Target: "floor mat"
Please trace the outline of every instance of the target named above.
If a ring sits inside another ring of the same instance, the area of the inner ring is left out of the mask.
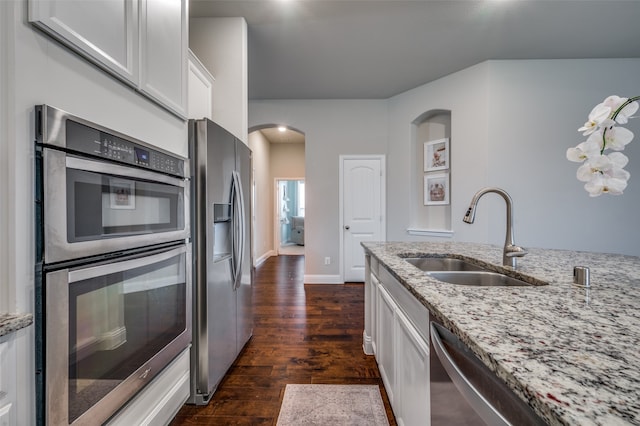
[[[389,425],[384,406],[378,386],[374,385],[333,385],[311,384],[287,384],[278,419],[277,426],[325,425],[357,425],[378,426]]]

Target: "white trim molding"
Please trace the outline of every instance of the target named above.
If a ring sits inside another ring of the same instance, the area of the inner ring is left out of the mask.
[[[269,250],[261,256],[254,260],[254,267],[258,267],[259,266],[263,263],[269,258],[273,256],[275,256],[278,254],[273,250]]]
[[[345,284],[340,275],[304,275],[304,284]]]

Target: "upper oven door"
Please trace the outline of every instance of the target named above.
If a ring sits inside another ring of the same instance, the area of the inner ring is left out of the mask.
[[[189,237],[189,225],[187,210],[189,203],[189,190],[188,181],[159,173],[73,155],[60,150],[44,147],[43,152],[43,208],[44,262],[48,264],[184,239]]]

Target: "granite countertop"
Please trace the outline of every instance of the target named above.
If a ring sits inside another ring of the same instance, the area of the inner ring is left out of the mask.
[[[446,326],[462,339],[483,362],[534,408],[551,425],[605,425],[640,424],[640,257],[545,249],[529,249],[529,254],[519,260],[516,272],[525,278],[544,281],[549,285],[522,287],[474,287],[449,284],[433,279],[398,256],[446,255],[488,263],[495,270],[502,271],[502,247],[470,243],[370,243],[362,243],[366,252],[376,258],[424,305]],[[574,266],[590,267],[591,289],[572,284]]]
[[[33,318],[32,314],[0,313],[0,337],[11,333],[19,330],[28,326],[33,322]]]

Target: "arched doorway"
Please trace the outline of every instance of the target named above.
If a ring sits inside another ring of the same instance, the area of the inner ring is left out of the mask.
[[[304,181],[305,173],[305,137],[304,133],[292,127],[275,124],[266,124],[249,128],[249,145],[253,153],[253,183],[252,199],[254,208],[252,220],[253,226],[253,240],[254,260],[256,265],[270,257],[279,254],[281,243],[279,236],[282,232],[280,221],[282,217],[282,206],[278,204],[278,181]],[[289,215],[285,216],[289,226],[284,233],[285,239],[283,243],[290,244],[292,216],[301,216],[298,205],[295,206],[296,211],[290,211],[293,207],[290,199],[287,207]],[[304,245],[299,245],[302,250],[296,249],[296,254],[303,254]]]

